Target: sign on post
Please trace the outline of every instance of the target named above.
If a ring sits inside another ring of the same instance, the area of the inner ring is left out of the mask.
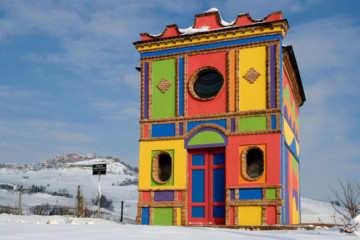
[[[106,175],[106,164],[93,164],[93,175],[97,175],[99,176],[98,189],[98,217],[100,217],[100,210],[101,192],[101,175]]]
[[[93,164],[93,175],[106,175],[106,164]]]

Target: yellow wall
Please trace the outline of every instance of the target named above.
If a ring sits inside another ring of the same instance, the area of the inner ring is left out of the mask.
[[[262,225],[262,207],[260,206],[239,206],[238,209],[238,221],[239,225],[245,226],[254,225]]]
[[[186,176],[187,156],[187,152],[184,148],[184,140],[171,140],[169,141],[156,141],[140,142],[139,167],[139,189],[155,189],[164,188],[168,189],[181,188],[186,188]],[[151,179],[152,165],[151,152],[155,150],[174,150],[174,167],[173,171],[174,177],[174,186],[151,186]]]
[[[257,110],[266,108],[266,46],[258,47],[251,48],[241,49],[239,53],[239,67],[240,73],[239,96],[239,103],[240,111]],[[248,71],[250,68],[254,68],[258,72],[261,74],[254,83],[251,83],[243,77]]]
[[[293,141],[295,141],[296,151],[296,156],[299,157],[300,152],[299,145],[298,141],[297,141],[293,132],[290,127],[285,118],[283,118],[283,126],[285,139],[288,146],[291,146]]]
[[[300,222],[300,212],[301,211],[297,210],[296,206],[296,202],[295,198],[293,198],[291,203],[292,205],[292,219],[291,224],[299,224]]]
[[[176,212],[177,210],[176,215],[177,213],[176,225],[179,226],[181,225],[181,208],[176,208]]]

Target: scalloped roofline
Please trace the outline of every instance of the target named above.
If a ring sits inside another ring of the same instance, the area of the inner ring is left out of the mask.
[[[186,32],[187,29],[179,29],[176,24],[167,25],[165,29],[161,34],[157,35],[152,35],[148,33],[140,33],[141,38],[140,42],[163,39],[171,37],[175,37],[183,35],[189,35],[194,34],[198,32],[210,31],[215,30],[226,28],[243,26],[250,25],[258,23],[273,22],[280,20],[282,20],[282,12],[278,11],[271,13],[262,19],[258,20],[252,18],[249,13],[244,13],[237,16],[236,20],[231,23],[225,24],[218,10],[216,8],[215,10],[195,15],[194,23],[192,27],[188,28],[193,31],[189,33]],[[208,27],[205,30],[204,27]]]

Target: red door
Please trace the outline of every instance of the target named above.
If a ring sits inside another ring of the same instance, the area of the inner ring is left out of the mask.
[[[189,177],[188,181],[189,197],[189,204],[188,208],[189,214],[189,225],[225,225],[225,154],[224,149],[212,149],[210,150],[193,150],[189,151],[189,160],[188,167]]]

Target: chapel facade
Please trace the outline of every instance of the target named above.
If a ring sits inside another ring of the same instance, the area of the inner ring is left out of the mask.
[[[282,42],[289,28],[287,20],[282,18],[282,12],[275,12],[260,20],[254,20],[247,14],[240,14],[233,23],[225,23],[217,10],[195,15],[194,25],[190,28],[182,30],[175,25],[168,25],[161,35],[155,36],[142,32],[140,41],[134,43],[141,56],[141,106],[139,172],[139,196],[137,220],[138,224],[162,225],[271,225],[280,224],[284,225],[300,223],[299,164],[299,109],[306,99],[292,46],[283,46]]]

